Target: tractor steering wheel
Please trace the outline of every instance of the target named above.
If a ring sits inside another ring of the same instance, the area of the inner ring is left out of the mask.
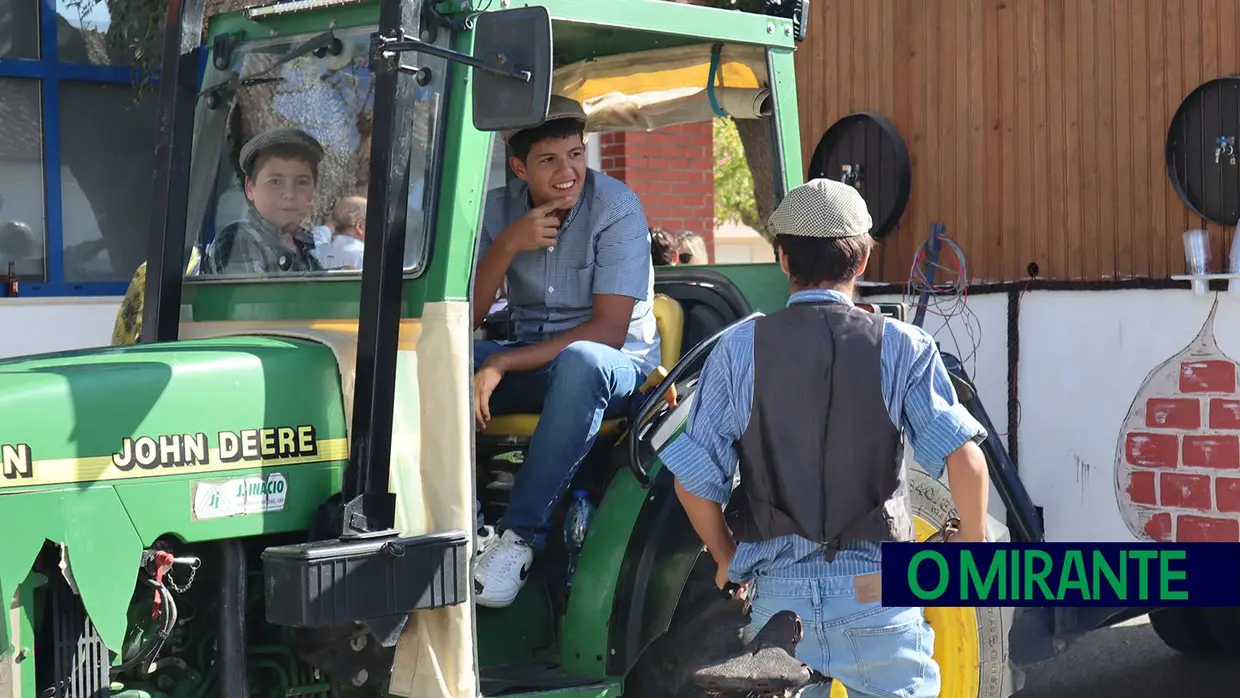
[[[672,387],[684,379],[690,367],[694,365],[712,349],[722,337],[738,326],[762,316],[762,312],[754,312],[718,331],[695,346],[681,358],[666,377],[646,396],[630,419],[631,428],[628,444],[628,466],[644,489],[651,483],[647,469],[642,463],[652,461],[654,450],[651,441],[654,431],[655,417],[669,410],[662,396]]]

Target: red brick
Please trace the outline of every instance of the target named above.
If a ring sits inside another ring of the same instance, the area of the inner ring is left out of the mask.
[[[1172,520],[1170,513],[1158,513],[1149,518],[1143,529],[1146,535],[1153,540],[1157,541],[1168,542],[1173,539]]]
[[[1240,429],[1240,400],[1231,400],[1214,398],[1209,401],[1209,421],[1211,429]]]
[[[1240,512],[1240,479],[1235,478],[1217,477],[1215,481],[1215,498],[1217,511],[1231,513]]]
[[[1186,466],[1233,469],[1240,468],[1240,437],[1233,435],[1184,435],[1183,440],[1183,450],[1182,463]]]
[[[1181,363],[1179,386],[1181,393],[1233,393],[1236,389],[1236,366],[1233,362],[1222,360],[1206,360]]]
[[[676,232],[698,232],[707,244],[708,259],[713,248],[714,206],[713,163],[713,130],[710,122],[670,126],[651,132],[629,132],[604,134],[600,141],[603,157],[602,170],[626,182],[641,197],[649,225],[663,227]]]
[[[1167,507],[1174,507],[1207,511],[1212,510],[1211,478],[1207,475],[1197,475],[1161,472],[1159,492],[1162,506]]]
[[[1130,498],[1134,503],[1154,505],[1158,503],[1155,490],[1155,474],[1151,472],[1133,472],[1127,490]]]
[[[1147,400],[1146,411],[1146,426],[1152,428],[1160,428],[1190,430],[1197,430],[1200,426],[1201,410],[1199,400],[1191,398],[1151,398]]]
[[[1186,515],[1177,516],[1177,530],[1176,541],[1181,542],[1240,542],[1240,522],[1235,519],[1229,519],[1191,515]]]
[[[1134,465],[1152,467],[1174,467],[1178,464],[1179,452],[1179,436],[1172,434],[1137,432],[1127,434],[1125,451],[1127,461]]]

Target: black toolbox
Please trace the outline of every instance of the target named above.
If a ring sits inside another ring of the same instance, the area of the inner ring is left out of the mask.
[[[266,615],[268,622],[289,627],[316,628],[460,604],[467,600],[468,561],[466,556],[467,532],[454,530],[411,537],[392,536],[350,539],[333,539],[267,548],[262,553]]]

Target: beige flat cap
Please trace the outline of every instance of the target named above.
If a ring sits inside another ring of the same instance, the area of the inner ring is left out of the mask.
[[[585,124],[586,120],[586,115],[580,103],[573,99],[557,95],[551,95],[547,116],[543,123],[561,119],[573,119]],[[509,142],[516,134],[528,129],[503,131],[502,136],[505,143]]]

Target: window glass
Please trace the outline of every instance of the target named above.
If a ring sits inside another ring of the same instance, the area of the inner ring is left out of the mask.
[[[123,8],[117,20],[109,7],[117,3],[108,0],[56,0],[57,21],[57,49],[59,62],[132,66],[138,56],[149,53],[157,53],[162,45],[163,22],[167,3],[160,3],[155,17],[149,17],[145,11],[150,3],[126,2],[116,6]]]
[[[504,186],[514,175],[508,167],[507,163],[508,157],[507,146],[499,132],[493,135],[489,170],[487,180],[486,191],[498,187]]]
[[[44,198],[44,179],[42,156],[40,93],[38,81],[0,78],[0,163],[0,278],[7,274],[10,262],[15,263],[15,272],[25,281],[43,281],[47,280],[46,265]]]
[[[153,89],[140,90],[133,86],[63,81],[60,85],[60,115],[64,277],[66,282],[127,282],[144,258],[150,233],[151,179],[154,166],[157,92]]]
[[[0,59],[32,59],[36,60],[40,57],[39,24],[39,12],[43,0],[0,0]]]
[[[490,148],[490,157],[481,205],[480,220],[485,214],[487,195],[493,189],[503,187],[515,176],[507,164],[508,155],[507,146],[500,133],[495,133],[492,137]],[[506,277],[497,290],[496,298],[487,300],[491,305],[488,314],[499,312],[507,306],[508,286]],[[482,240],[475,239],[475,267],[480,261],[476,255]],[[478,298],[474,302],[481,302]]]
[[[372,140],[375,79],[367,64],[372,27],[336,31],[344,48],[336,55],[311,53],[285,61],[311,34],[255,42],[238,47],[227,71],[209,66],[203,81],[206,89],[238,76],[241,82],[233,97],[224,92],[213,110],[199,110],[191,180],[206,183],[209,196],[191,192],[188,235],[198,246],[201,262],[193,272],[201,278],[356,274],[361,267],[367,231],[364,224]],[[425,185],[435,160],[446,68],[442,60],[419,56],[419,66],[431,68],[432,80],[415,92],[405,267],[419,267],[425,254],[425,231],[431,216],[432,191]],[[249,173],[241,171],[240,155],[254,137],[289,128],[299,129],[321,147],[324,154],[316,172],[296,145],[282,156],[277,149],[261,149]]]
[[[367,66],[369,30],[338,31],[343,46],[339,55],[309,53],[287,61],[286,57],[314,35],[302,35],[241,45],[235,52],[228,72],[208,71],[203,84],[209,88],[228,78],[230,73],[244,81],[231,100],[221,99],[216,109],[200,113],[192,177],[198,179],[204,168],[217,167],[215,193],[206,224],[197,232],[203,261],[199,273],[210,276],[280,276],[348,270],[359,265],[361,241],[350,235],[336,215],[336,201],[365,199],[373,117],[374,79]],[[243,172],[240,157],[250,140],[280,129],[298,129],[324,152],[316,168],[301,145],[284,152],[264,148],[255,156],[251,173]],[[202,147],[216,147],[209,154]]]
[[[416,60],[418,67],[431,71],[428,84],[414,89],[413,126],[410,150],[409,192],[406,219],[404,266],[407,272],[419,274],[423,271],[433,232],[427,229],[433,222],[434,199],[437,193],[436,176],[438,169],[438,143],[443,126],[439,123],[445,83],[449,68],[447,60],[425,54],[411,54],[406,61]],[[447,33],[442,31],[439,45],[448,48]]]

